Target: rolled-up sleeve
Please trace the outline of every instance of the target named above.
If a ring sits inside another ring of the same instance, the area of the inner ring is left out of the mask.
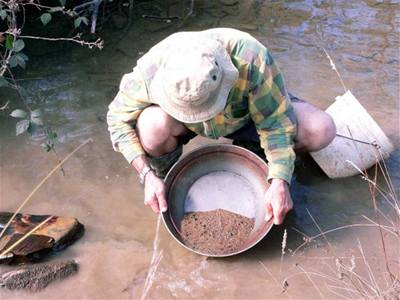
[[[296,119],[293,107],[287,93],[282,75],[269,52],[266,48],[264,59],[258,61],[258,65],[253,64],[249,70],[250,82],[254,83],[249,94],[249,108],[251,117],[255,124],[260,137],[261,146],[264,150],[269,164],[269,171],[268,180],[275,178],[280,178],[290,183],[294,167],[295,156],[294,147],[294,140],[296,132]]]
[[[122,78],[118,94],[116,96],[109,106],[107,117],[108,128],[113,147],[115,151],[122,153],[130,164],[137,156],[145,153],[141,145],[135,130],[137,120],[140,114],[147,106],[151,105],[151,103],[148,99],[148,95],[145,84],[137,67],[131,73],[125,74]]]

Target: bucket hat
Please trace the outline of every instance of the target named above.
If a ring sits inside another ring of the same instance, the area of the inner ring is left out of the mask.
[[[194,123],[203,122],[211,119],[224,109],[229,93],[238,77],[238,71],[231,61],[230,57],[222,43],[217,40],[203,37],[199,35],[193,36],[188,35],[179,39],[175,39],[175,45],[169,49],[165,55],[162,66],[160,65],[150,84],[150,92],[154,102],[170,115],[179,121],[186,123]]]

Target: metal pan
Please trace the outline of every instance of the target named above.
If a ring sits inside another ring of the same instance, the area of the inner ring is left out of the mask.
[[[255,154],[248,150],[237,146],[225,144],[203,146],[189,153],[179,160],[171,169],[165,178],[168,209],[162,216],[166,228],[179,244],[191,251],[205,256],[222,257],[235,255],[249,249],[259,242],[268,233],[272,226],[272,221],[265,222],[265,193],[269,186],[267,182],[268,168],[266,163]],[[180,234],[180,223],[185,213],[191,211],[205,211],[219,208],[225,209],[254,219],[255,225],[247,241],[235,252],[220,254],[201,253],[185,245]]]

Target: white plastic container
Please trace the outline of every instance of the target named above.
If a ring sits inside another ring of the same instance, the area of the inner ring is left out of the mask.
[[[391,142],[379,126],[363,107],[350,91],[348,91],[341,96],[336,97],[336,102],[327,108],[326,112],[332,116],[337,128],[337,135],[330,145],[319,151],[310,154],[329,178],[338,178],[352,176],[360,172],[350,162],[362,170],[368,169],[380,160],[388,158],[394,147]]]

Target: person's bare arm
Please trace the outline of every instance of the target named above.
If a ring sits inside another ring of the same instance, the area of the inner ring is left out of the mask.
[[[266,215],[265,220],[268,221],[273,219],[273,223],[277,225],[282,224],[286,215],[293,207],[293,202],[290,195],[289,191],[289,187],[288,183],[284,180],[275,178],[271,180],[271,185],[267,191],[265,196],[267,200],[266,207]]]
[[[165,185],[163,180],[156,176],[156,175],[151,169],[144,177],[144,201],[145,205],[149,205],[155,213],[164,212],[167,210],[167,203],[165,195]],[[139,174],[142,173],[145,168],[150,166],[148,159],[145,155],[139,155],[133,160],[131,164],[136,170]]]
[[[133,72],[125,75],[121,82],[119,92],[110,105],[107,116],[108,128],[110,132],[110,136],[115,150],[122,153],[140,175],[146,167],[149,167],[149,162],[136,131],[136,123],[139,116],[144,109],[152,104],[148,98],[144,82],[136,67]],[[145,193],[144,204],[149,205],[156,213],[167,210],[167,206],[165,198],[165,191],[164,182],[153,173],[155,172],[149,171],[144,178],[144,195]]]

